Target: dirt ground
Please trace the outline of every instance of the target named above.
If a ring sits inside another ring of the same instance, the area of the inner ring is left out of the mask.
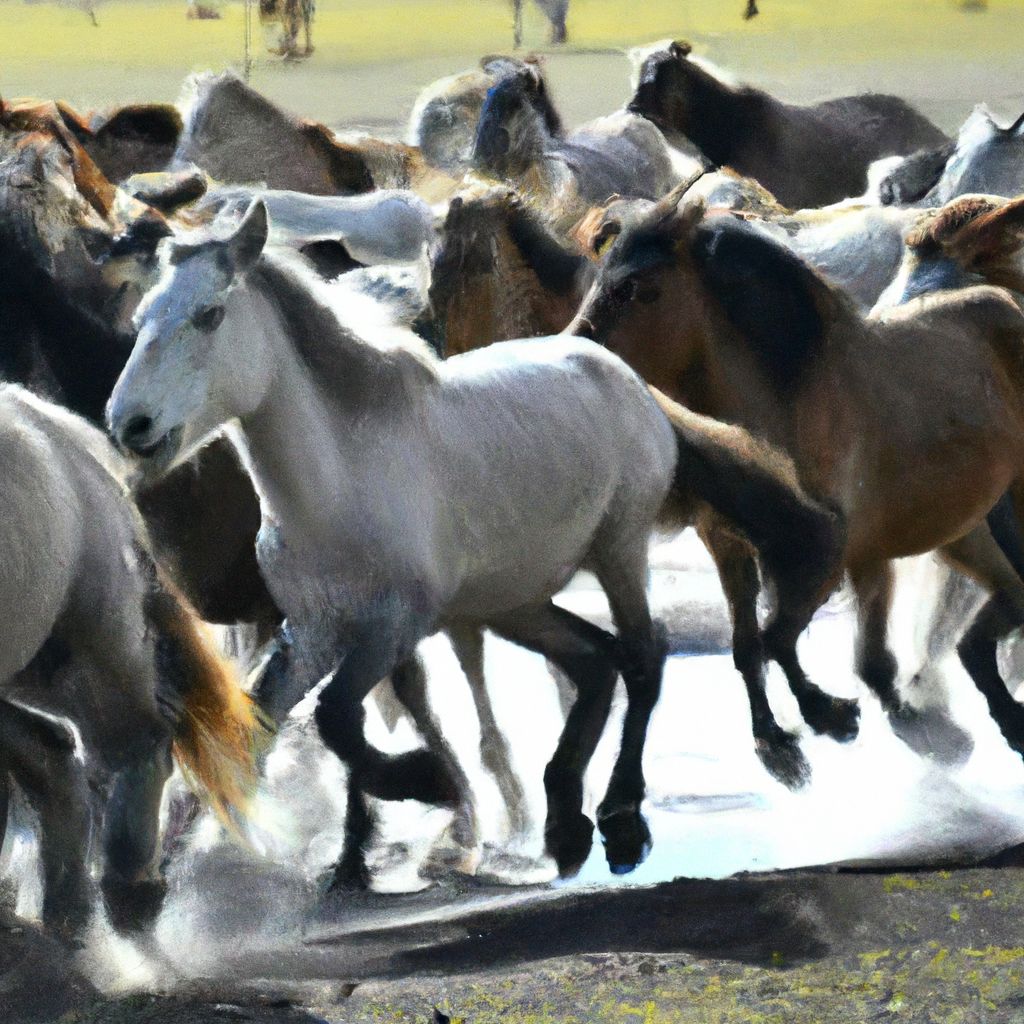
[[[434,1006],[464,1024],[544,1024],[550,1022],[668,1024],[830,1024],[834,1022],[903,1021],[927,1024],[1008,1024],[1024,1020],[1024,939],[1018,913],[1024,902],[1024,868],[1005,866],[969,870],[895,873],[787,872],[714,881],[681,879],[647,889],[572,893],[447,921],[348,935],[337,943],[315,943],[293,957],[237,964],[238,972],[258,979],[238,986],[227,972],[169,996],[137,995],[103,999],[75,969],[68,953],[25,925],[0,922],[0,1019],[19,1024],[215,1024],[228,1021],[382,1024],[431,1021]]]

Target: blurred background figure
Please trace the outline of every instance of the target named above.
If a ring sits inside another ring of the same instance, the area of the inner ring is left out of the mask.
[[[259,0],[259,16],[267,42],[267,47],[270,52],[283,56],[287,59],[296,59],[308,56],[314,51],[311,36],[311,26],[315,10],[315,0]],[[304,46],[300,48],[297,41],[301,29],[304,39]]]
[[[569,4],[569,0],[536,0],[537,6],[544,12],[550,23],[550,41],[555,44],[563,44],[567,41],[566,18]],[[523,0],[513,0],[514,22],[514,45],[518,48],[522,44]]]

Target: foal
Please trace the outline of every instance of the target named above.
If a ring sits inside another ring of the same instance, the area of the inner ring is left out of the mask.
[[[702,205],[680,206],[677,192],[615,240],[573,327],[577,333],[600,340],[654,384],[698,411],[744,424],[791,453],[807,492],[839,507],[849,526],[843,558],[858,600],[857,670],[893,717],[908,714],[894,687],[897,666],[885,640],[892,586],[892,559],[937,549],[949,563],[975,577],[991,595],[958,648],[963,661],[1011,746],[1024,754],[1024,711],[1008,693],[996,667],[996,641],[1024,622],[1024,562],[1016,515],[1024,498],[1024,316],[1005,291],[985,286],[928,298],[870,320],[859,316],[844,296],[790,252],[729,215],[704,219]],[[781,663],[810,726],[844,740],[855,733],[857,718],[810,686],[796,659],[795,641],[827,591],[804,609],[780,607],[764,638],[765,651]],[[765,714],[761,650],[754,614],[757,583],[739,552],[722,552],[734,582],[728,593],[737,623],[735,658],[748,686],[755,718]]]
[[[362,700],[381,678],[407,665],[419,640],[444,627],[482,627],[545,655],[573,679],[579,694],[544,778],[549,802],[545,841],[563,874],[578,870],[591,848],[593,824],[582,814],[582,777],[607,718],[617,668],[622,670],[628,701],[621,748],[598,818],[612,870],[631,870],[645,855],[651,837],[640,811],[644,788],[641,758],[647,724],[658,695],[666,644],[649,615],[645,591],[647,544],[663,510],[688,512],[695,501],[708,500],[803,578],[792,554],[795,536],[801,537],[809,577],[831,573],[836,524],[827,512],[807,500],[772,456],[733,428],[712,424],[664,400],[660,405],[624,363],[591,343],[565,339],[514,342],[439,363],[406,335],[364,339],[340,321],[319,285],[264,249],[268,228],[265,208],[256,202],[231,237],[172,247],[164,274],[139,311],[139,340],[109,403],[109,424],[118,442],[145,458],[152,473],[170,468],[226,423],[262,498],[259,561],[295,637],[283,670],[290,704],[327,674],[314,714],[322,739],[350,768],[345,848],[335,871],[335,886],[367,885],[364,848],[373,830],[366,796],[450,804],[459,794],[438,726],[419,718],[430,748],[388,758],[365,741]],[[592,568],[607,593],[618,631],[615,638],[553,604],[551,598],[580,567]]]

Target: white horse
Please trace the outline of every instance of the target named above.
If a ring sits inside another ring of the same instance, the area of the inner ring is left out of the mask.
[[[288,619],[293,642],[279,662],[277,685],[259,689],[280,717],[313,683],[330,674],[314,713],[322,739],[350,768],[345,849],[335,871],[334,886],[368,885],[364,851],[372,826],[365,796],[452,804],[459,791],[452,756],[429,714],[418,717],[429,748],[389,758],[365,742],[362,700],[390,672],[400,694],[418,641],[440,629],[492,631],[548,657],[571,677],[579,693],[545,777],[548,800],[546,844],[564,874],[578,869],[591,849],[593,825],[582,813],[582,776],[606,721],[617,669],[622,671],[628,699],[621,749],[598,819],[612,870],[629,870],[643,859],[651,838],[639,808],[645,792],[641,759],[647,724],[659,692],[666,646],[648,611],[645,584],[648,540],[660,516],[703,497],[761,539],[800,527],[771,550],[823,551],[813,541],[832,518],[800,494],[789,470],[780,467],[747,435],[664,402],[664,412],[642,381],[617,358],[592,343],[566,337],[503,343],[440,363],[408,334],[362,338],[329,307],[331,292],[280,256],[263,252],[269,230],[266,209],[257,201],[231,236],[169,247],[162,277],[139,309],[137,344],[109,402],[108,423],[118,443],[144,457],[143,470],[158,473],[178,463],[225,424],[255,482],[264,514],[257,554],[271,590]],[[618,631],[616,638],[553,604],[551,598],[581,566],[593,570],[607,594]],[[703,494],[690,493],[691,471]]]
[[[6,826],[9,780],[16,782],[39,811],[44,884],[43,921],[50,928],[72,937],[87,923],[93,904],[88,854],[96,811],[89,792],[113,784],[103,817],[105,864],[103,891],[115,925],[141,927],[159,908],[163,887],[159,871],[159,805],[174,751],[190,778],[204,785],[219,810],[241,809],[255,776],[252,749],[261,727],[229,668],[200,634],[197,621],[153,564],[140,522],[119,479],[124,463],[104,436],[84,421],[12,384],[0,386],[0,557],[0,827],[0,846]],[[68,720],[77,728],[85,755],[81,761]]]

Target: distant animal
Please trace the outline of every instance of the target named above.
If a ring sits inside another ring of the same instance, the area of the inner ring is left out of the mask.
[[[995,665],[996,642],[1024,621],[1024,566],[1017,514],[1024,496],[1024,363],[1024,315],[1005,290],[984,286],[925,298],[875,318],[862,318],[843,294],[785,248],[729,214],[705,218],[702,204],[678,205],[678,192],[617,236],[572,329],[620,353],[647,380],[697,411],[742,424],[790,453],[807,493],[838,508],[848,529],[842,558],[859,606],[856,669],[897,724],[913,714],[895,689],[896,662],[885,638],[893,583],[891,559],[936,549],[947,562],[978,579],[991,596],[958,645],[962,660],[1010,745],[1024,754],[1024,710],[1010,696]],[[762,637],[755,618],[756,578],[740,551],[715,551],[736,624],[734,659],[747,684],[758,739],[775,745],[780,737],[764,698],[762,651],[782,665],[807,724],[840,740],[856,734],[857,718],[852,704],[828,698],[807,680],[796,657],[795,640],[829,590],[827,586],[802,609],[781,602]]]
[[[479,68],[441,79],[424,88],[418,96],[411,115],[408,130],[408,142],[419,149],[424,159],[431,165],[454,174],[461,174],[470,167],[478,122],[489,90],[502,78],[522,72],[528,65],[538,67],[539,85],[530,95],[543,114],[549,130],[554,134],[561,133],[561,119],[549,99],[545,83],[536,58],[528,57],[524,60],[506,56],[489,56],[482,59]]]
[[[566,19],[570,0],[536,0],[537,5],[547,17],[550,23],[550,41],[554,44],[564,44],[567,40]],[[512,0],[514,19],[514,45],[518,48],[522,43],[523,0]]]
[[[437,725],[421,715],[417,722],[429,748],[389,758],[366,743],[362,699],[388,673],[402,695],[417,641],[443,627],[482,627],[544,654],[571,676],[580,693],[544,779],[548,794],[547,846],[564,874],[577,870],[590,851],[593,824],[582,814],[582,775],[604,726],[617,672],[622,670],[629,698],[620,753],[598,817],[612,870],[627,871],[643,859],[651,838],[639,809],[644,787],[641,759],[647,723],[658,693],[666,647],[646,608],[645,577],[649,533],[667,508],[688,515],[694,502],[709,501],[776,555],[814,575],[834,542],[834,517],[801,495],[784,464],[741,431],[705,420],[651,393],[619,360],[590,343],[567,339],[511,342],[439,363],[406,335],[365,338],[345,323],[311,274],[264,251],[269,229],[265,207],[255,202],[232,237],[172,248],[163,277],[141,306],[137,346],[111,397],[108,425],[121,446],[138,454],[153,474],[171,468],[224,423],[237,422],[232,434],[262,496],[259,561],[288,619],[292,640],[272,690],[281,712],[326,674],[332,676],[318,697],[315,719],[322,739],[350,768],[345,844],[333,878],[336,888],[368,884],[365,851],[373,827],[366,795],[448,804],[459,798],[452,759]],[[592,568],[608,594],[618,631],[615,638],[552,604],[551,598],[581,565]]]
[[[544,81],[537,69],[529,64],[515,74],[504,77],[490,89],[479,119],[472,161],[477,170],[513,184],[522,192],[538,192],[549,197],[552,209],[564,209],[564,217],[574,223],[591,206],[604,202],[612,195],[657,199],[677,182],[667,144],[658,130],[643,118],[624,111],[595,120],[566,136],[552,128],[537,102]]]
[[[309,56],[314,52],[311,35],[312,23],[315,11],[315,0],[259,0],[259,21],[265,29],[270,26],[280,26],[281,38],[271,50],[276,53],[289,58]],[[298,43],[300,28],[304,36],[304,46],[300,49]]]
[[[164,889],[160,871],[159,816],[161,799],[174,757],[224,815],[243,813],[255,781],[254,754],[263,726],[230,670],[203,636],[197,617],[155,565],[142,526],[123,488],[124,465],[105,437],[84,421],[12,384],[0,385],[0,556],[4,565],[0,595],[0,841],[6,828],[11,779],[23,790],[39,814],[44,926],[70,939],[80,935],[95,906],[89,863],[90,840],[102,822],[103,893],[114,924],[131,930],[149,923],[159,908]],[[84,758],[66,721],[75,724]]]
[[[977,105],[961,127],[955,142],[923,149],[910,155],[885,178],[882,184],[882,202],[894,205],[912,205],[937,208],[964,194],[989,194],[1010,197],[1024,192],[1024,113],[1007,127],[998,126],[991,111],[983,105]]]
[[[627,109],[648,118],[666,132],[679,132],[697,146],[716,167],[729,167],[758,181],[789,208],[817,207],[864,193],[869,165],[879,158],[946,144],[947,138],[936,126],[898,97],[872,93],[829,100],[810,106],[787,104],[754,87],[730,85],[706,62],[692,56],[689,42],[676,41],[647,55],[641,65],[636,90]]]

